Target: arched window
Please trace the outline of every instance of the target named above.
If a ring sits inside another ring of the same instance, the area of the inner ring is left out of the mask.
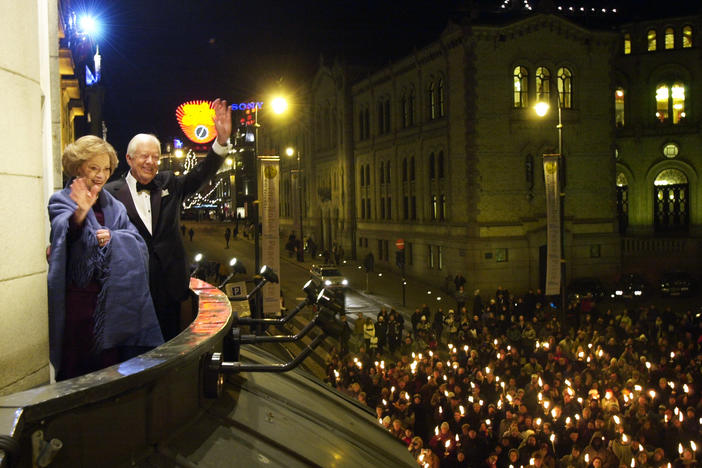
[[[361,166],[360,171],[360,185],[361,187],[365,186],[365,173],[364,168],[365,167]]]
[[[656,232],[661,232],[680,231],[687,230],[689,223],[689,189],[688,180],[685,174],[681,170],[671,168],[663,170],[659,173],[654,182],[654,225]]]
[[[438,80],[437,96],[438,110],[438,117],[445,117],[445,89],[443,77]]]
[[[528,71],[524,66],[516,66],[513,73],[514,85],[514,108],[526,108],[528,105]]]
[[[562,108],[571,109],[573,106],[572,100],[573,94],[572,73],[567,67],[558,68],[557,78],[558,76],[558,82],[559,104]]]
[[[665,29],[664,42],[664,46],[666,50],[673,49],[674,49],[675,43],[675,32],[673,28],[669,27]]]
[[[388,161],[386,165],[386,181],[389,185],[391,182],[391,174],[390,167],[391,169],[390,162],[391,161]]]
[[[380,165],[380,183],[383,184],[385,183],[385,171],[384,162],[381,162]]]
[[[657,42],[656,39],[656,30],[654,29],[649,29],[647,33],[647,50],[650,51],[656,51]]]
[[[366,184],[369,185],[370,185],[371,181],[370,174],[370,165],[366,165]]]
[[[445,152],[441,151],[438,154],[438,175],[439,179],[443,179],[444,177],[444,153]]]
[[[550,71],[545,67],[538,67],[536,70],[536,98],[537,102],[543,102],[550,103]]]
[[[682,47],[684,48],[688,48],[692,47],[693,43],[692,34],[692,27],[688,25],[687,25],[682,28]]]
[[[428,101],[427,100],[429,120],[433,120],[437,118],[437,110],[435,90],[435,85],[433,81],[429,83],[427,91],[427,95]]]
[[[415,179],[415,158],[413,157],[411,157],[410,162],[409,175],[409,179],[410,181],[414,181]]]
[[[615,123],[617,127],[623,127],[625,124],[625,93],[623,87],[618,87],[615,91],[614,99],[615,101]]]
[[[656,90],[656,117],[661,123],[671,122],[676,125],[686,118],[685,105],[686,92],[684,84],[679,82],[675,82],[670,85],[666,83],[659,84]]]
[[[405,182],[407,181],[408,177],[408,172],[407,159],[405,158],[403,158],[402,163],[402,181]]]
[[[624,34],[623,43],[623,53],[626,55],[631,54],[631,37],[630,33],[626,33]]]
[[[434,180],[436,178],[435,161],[435,154],[432,152],[429,157],[429,176],[430,180]]]

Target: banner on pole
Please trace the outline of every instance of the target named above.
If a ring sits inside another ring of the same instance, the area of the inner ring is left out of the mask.
[[[262,228],[261,243],[261,265],[266,265],[274,270],[280,276],[279,215],[279,156],[259,156],[260,165],[259,184],[260,190],[259,197]],[[263,304],[263,316],[280,316],[280,283],[268,283],[262,288]]]
[[[560,200],[559,173],[560,155],[556,154],[543,154],[547,225],[547,247],[546,278],[545,295],[555,295],[560,294],[561,274],[561,218],[560,213],[561,209]]]

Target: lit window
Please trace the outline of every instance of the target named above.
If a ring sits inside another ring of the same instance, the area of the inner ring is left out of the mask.
[[[617,127],[621,127],[625,125],[625,100],[624,102],[625,95],[623,87],[618,87],[615,91],[615,123]]]
[[[435,87],[434,82],[430,82],[427,92],[428,102],[428,106],[429,120],[433,120],[437,118],[437,109],[436,102]]]
[[[675,43],[674,39],[675,35],[674,29],[671,27],[665,29],[665,49],[669,50],[674,48],[674,43]]]
[[[660,84],[656,90],[656,118],[661,122],[668,122],[672,115],[672,123],[677,124],[686,117],[685,106],[685,86],[681,83],[675,83],[670,86],[667,84]]]
[[[625,33],[624,36],[624,40],[623,44],[624,54],[627,55],[631,53],[631,36],[629,33]]]
[[[665,157],[671,159],[676,157],[679,153],[679,149],[677,144],[673,143],[669,143],[665,145],[663,149],[663,153]]]
[[[568,109],[573,108],[572,99],[573,90],[572,79],[572,72],[567,68],[564,67],[559,69],[557,74],[558,80],[559,105],[563,108]]]
[[[441,77],[438,82],[438,88],[437,92],[438,96],[438,116],[441,117],[445,116],[445,97],[444,82]]]
[[[676,124],[680,122],[680,120],[685,118],[685,87],[680,83],[676,83],[671,87],[672,91],[671,95],[672,99],[672,107],[673,123]]]
[[[682,29],[682,47],[684,48],[688,48],[692,47],[693,43],[692,36],[692,27],[688,25],[689,26],[684,26]]]
[[[513,79],[514,77],[514,108],[526,108],[528,105],[528,70],[524,67],[519,66],[514,69]]]
[[[655,51],[656,49],[656,30],[654,29],[649,29],[647,33],[647,50],[650,51]]]
[[[536,94],[537,102],[550,102],[550,71],[545,67],[538,67],[536,70]]]
[[[438,217],[438,199],[436,195],[432,195],[431,220],[436,220]]]

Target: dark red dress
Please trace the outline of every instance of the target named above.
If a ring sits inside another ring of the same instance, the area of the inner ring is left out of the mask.
[[[79,287],[71,281],[67,286],[66,293],[66,314],[61,369],[56,377],[57,381],[64,380],[92,372],[119,362],[119,354],[116,349],[110,349],[96,354],[94,347],[94,323],[93,316],[101,288],[99,283],[93,278],[85,287]],[[69,235],[70,241],[76,241],[80,238],[83,227],[71,224]],[[104,215],[98,203],[92,209],[100,225],[104,225]]]

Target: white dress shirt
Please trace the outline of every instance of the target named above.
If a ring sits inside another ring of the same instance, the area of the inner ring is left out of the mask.
[[[129,188],[131,196],[139,216],[149,232],[149,233],[153,234],[152,229],[152,219],[150,197],[150,192],[147,190],[142,190],[141,192],[137,192],[136,185],[137,181],[133,176],[130,171],[125,178],[127,184]]]
[[[137,211],[141,219],[149,232],[149,233],[153,234],[152,227],[152,213],[150,199],[150,192],[146,190],[142,190],[141,192],[137,192],[136,185],[137,182],[130,170],[125,178]],[[229,150],[229,144],[226,146],[220,145],[215,138],[212,148],[215,153],[221,157],[226,156]]]

